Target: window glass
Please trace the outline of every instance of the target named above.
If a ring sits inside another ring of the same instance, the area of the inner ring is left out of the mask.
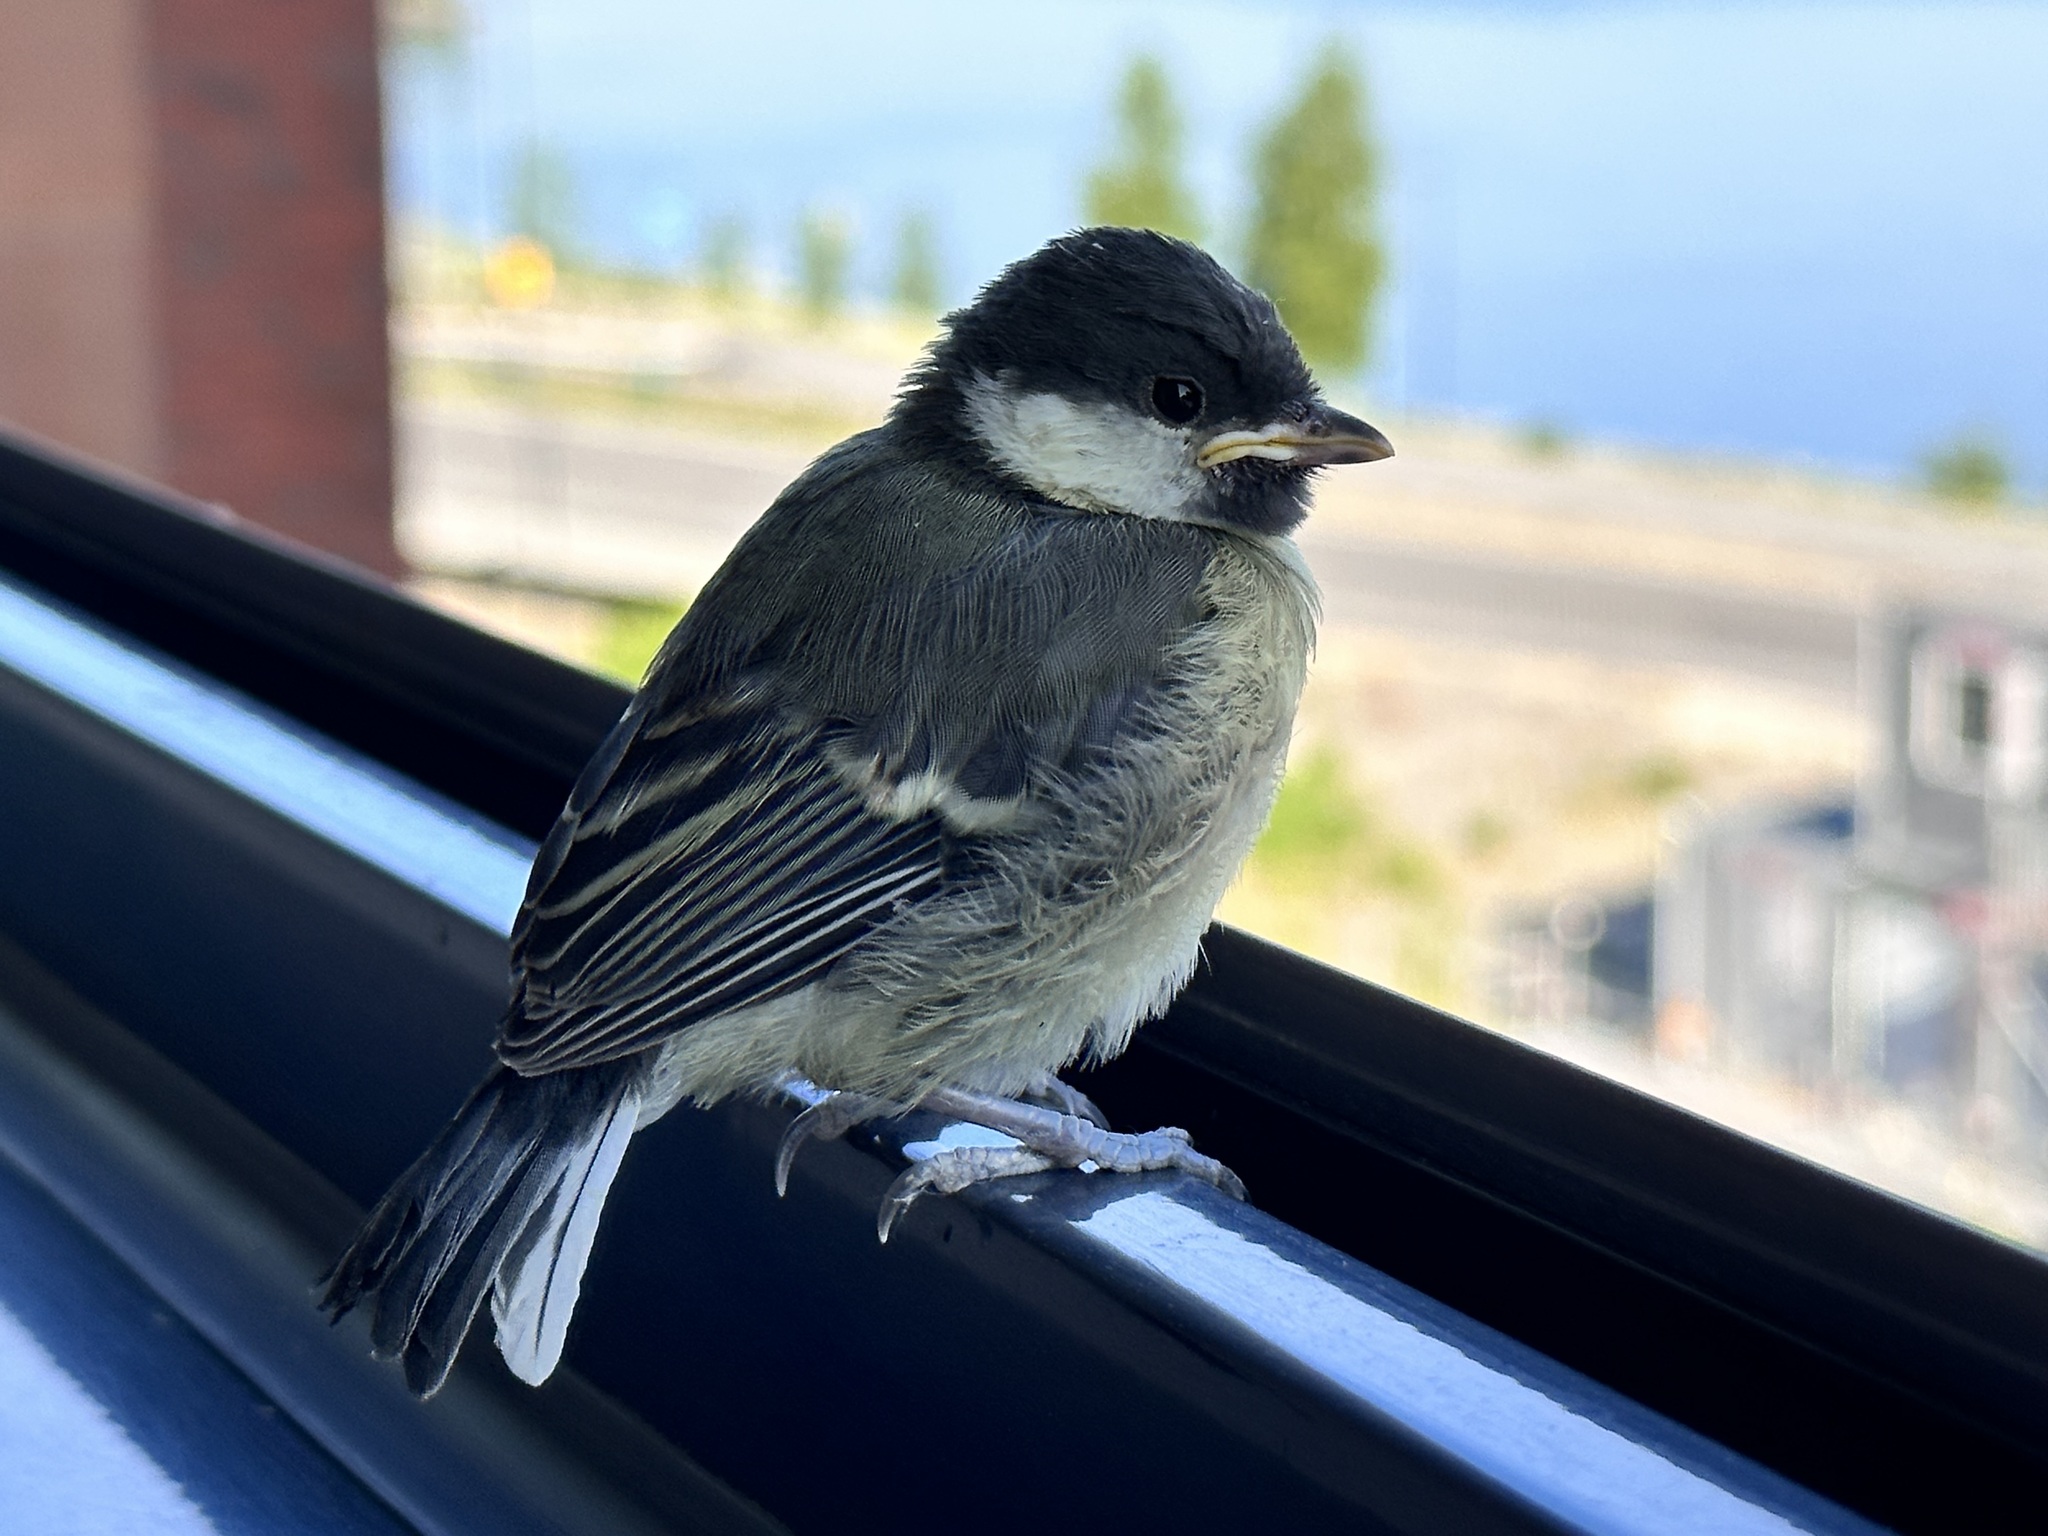
[[[750,520],[816,452],[880,418],[942,311],[1040,241],[1086,220],[1146,223],[1197,239],[1277,297],[1331,394],[1389,432],[1397,459],[1329,474],[1301,542],[1323,586],[1326,620],[1285,789],[1224,917],[2026,1244],[2048,1246],[2048,372],[2048,212],[2037,146],[2048,140],[2048,11],[1925,4],[1554,6],[1054,3],[994,8],[914,0],[705,8],[648,0],[409,0],[392,5],[387,63],[403,542],[422,592],[473,618],[629,680]]]

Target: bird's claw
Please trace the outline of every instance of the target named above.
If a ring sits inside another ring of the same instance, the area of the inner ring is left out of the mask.
[[[1138,1134],[1111,1131],[1099,1107],[1077,1090],[1048,1073],[1027,1091],[1033,1103],[947,1089],[934,1090],[920,1107],[1014,1138],[1015,1146],[974,1145],[946,1147],[911,1163],[889,1187],[877,1214],[877,1237],[885,1244],[902,1215],[928,1190],[950,1195],[985,1181],[1038,1173],[1062,1167],[1117,1173],[1180,1171],[1200,1179],[1236,1199],[1246,1199],[1245,1186],[1227,1166],[1196,1151],[1186,1130],[1169,1126]],[[836,1139],[861,1122],[903,1114],[906,1106],[862,1093],[832,1092],[793,1118],[779,1144],[774,1166],[776,1194],[784,1196],[795,1157],[806,1141]]]
[[[1193,1150],[1186,1132],[1180,1132],[1185,1149],[1182,1155],[1168,1165],[1203,1180],[1231,1198],[1240,1201],[1248,1200],[1248,1191],[1239,1176],[1224,1163]]]
[[[798,1151],[809,1140],[835,1140],[861,1122],[903,1112],[903,1107],[882,1099],[859,1094],[834,1092],[804,1110],[791,1121],[779,1143],[774,1168],[774,1182],[778,1197],[786,1196],[789,1175]]]
[[[1053,1159],[1028,1148],[975,1145],[948,1148],[910,1164],[888,1188],[877,1214],[878,1241],[886,1243],[897,1221],[926,1190],[950,1194],[988,1180],[1042,1172],[1058,1166]]]
[[[912,1163],[891,1185],[878,1212],[877,1235],[884,1243],[902,1214],[927,1190],[951,1195],[983,1181],[1086,1165],[1100,1172],[1125,1173],[1177,1170],[1198,1178],[1238,1201],[1247,1197],[1243,1182],[1225,1164],[1196,1151],[1186,1130],[1170,1126],[1143,1133],[1118,1133],[1075,1115],[1063,1114],[1025,1103],[942,1089],[926,1097],[922,1106],[1015,1138],[1019,1145],[1003,1147],[981,1145],[949,1147]]]

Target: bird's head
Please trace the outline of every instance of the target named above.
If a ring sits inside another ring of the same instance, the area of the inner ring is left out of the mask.
[[[1306,514],[1311,476],[1318,467],[1383,459],[1394,451],[1377,429],[1326,404],[1271,302],[1192,245],[1153,232],[1095,227],[1064,236],[1006,269],[966,308],[948,317],[944,334],[909,382],[894,419],[923,451],[955,459],[1073,509],[1184,521],[1268,535],[1291,531]]]

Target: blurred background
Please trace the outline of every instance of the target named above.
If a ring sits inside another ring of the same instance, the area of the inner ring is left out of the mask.
[[[627,0],[10,0],[0,11],[0,419],[407,582],[425,601],[629,681],[751,518],[822,447],[879,419],[941,313],[1047,237],[1089,220],[1149,225],[1198,240],[1277,300],[1332,394],[1388,430],[1399,458],[1329,479],[1303,538],[1328,614],[1286,788],[1225,918],[2035,1248],[2048,1248],[2048,16],[2038,5],[1609,3],[1039,3],[995,9],[906,0],[719,7]]]

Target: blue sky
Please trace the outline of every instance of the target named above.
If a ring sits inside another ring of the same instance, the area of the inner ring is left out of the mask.
[[[482,232],[496,227],[515,146],[537,135],[574,166],[592,245],[619,257],[662,265],[686,261],[712,216],[743,213],[765,267],[783,265],[802,208],[839,210],[860,230],[867,282],[879,285],[895,220],[915,206],[937,215],[954,297],[1077,218],[1079,179],[1102,148],[1116,76],[1139,49],[1166,60],[1190,128],[1190,170],[1227,260],[1242,207],[1248,146],[1325,38],[1342,37],[1366,67],[1387,168],[1381,213],[1393,263],[1370,390],[1390,403],[1449,409],[1664,445],[1814,459],[1882,473],[1906,469],[1931,445],[1973,429],[2000,439],[2036,492],[2048,486],[2048,5],[1279,4],[1056,0],[1000,7],[917,0],[698,6],[667,0],[468,0],[476,32],[461,68],[404,70],[393,88],[394,197]]]

